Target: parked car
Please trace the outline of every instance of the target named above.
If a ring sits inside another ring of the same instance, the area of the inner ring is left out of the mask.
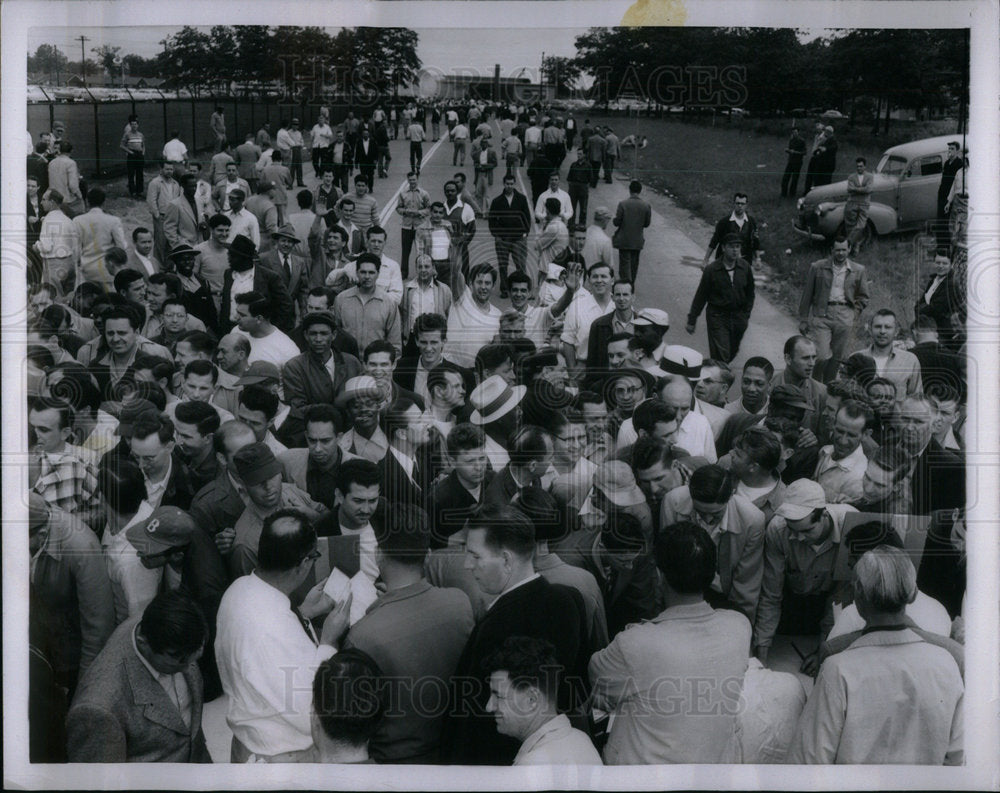
[[[833,120],[845,119],[847,116],[839,111],[831,109],[824,112],[820,117],[824,119]]]
[[[957,139],[954,134],[923,139],[891,147],[884,152],[873,173],[873,189],[867,227],[861,241],[864,245],[876,236],[917,229],[937,216],[937,195],[943,164],[947,156],[947,144]],[[814,188],[797,203],[798,214],[792,225],[795,231],[814,240],[828,240],[843,232],[843,217],[847,194],[847,180]]]

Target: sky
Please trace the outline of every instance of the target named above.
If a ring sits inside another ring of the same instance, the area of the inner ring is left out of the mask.
[[[585,32],[587,28],[531,29],[474,29],[416,28],[419,35],[418,54],[426,68],[434,68],[449,74],[461,69],[492,73],[495,64],[500,63],[502,76],[512,76],[523,67],[531,71],[524,76],[536,76],[542,53],[573,57],[575,53],[575,37]],[[33,54],[39,45],[45,43],[54,44],[71,60],[78,61],[80,57],[80,34],[91,39],[85,43],[87,57],[94,59],[92,48],[105,44],[122,47],[122,54],[134,53],[143,57],[150,57],[163,50],[160,41],[180,29],[176,27],[75,27],[71,28],[34,28],[29,32],[27,50]],[[337,28],[328,28],[332,34]]]

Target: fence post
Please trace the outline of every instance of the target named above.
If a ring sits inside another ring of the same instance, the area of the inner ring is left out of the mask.
[[[157,91],[160,94],[162,102],[163,137],[164,142],[169,141],[169,136],[167,114],[167,99],[158,88]]]
[[[54,126],[55,118],[54,101],[50,100],[49,103],[49,126],[51,131]]]

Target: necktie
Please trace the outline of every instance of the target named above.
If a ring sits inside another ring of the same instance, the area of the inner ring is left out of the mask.
[[[316,646],[318,643],[312,628],[309,622],[295,606],[291,606],[291,609],[312,643]]]
[[[284,271],[289,282],[290,282],[291,278],[291,271],[290,267],[289,258],[286,254],[283,258]]]

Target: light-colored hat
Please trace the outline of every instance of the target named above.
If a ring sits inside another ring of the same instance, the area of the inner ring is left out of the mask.
[[[822,486],[816,481],[804,478],[795,481],[787,487],[782,504],[775,510],[775,514],[779,515],[787,520],[801,520],[809,516],[815,509],[824,508],[827,504],[825,493]]]
[[[663,351],[663,355],[660,361],[660,367],[669,374],[681,375],[690,380],[701,380],[705,377],[702,373],[703,358],[702,354],[691,348],[680,345],[667,345]]]
[[[374,378],[369,375],[360,375],[347,380],[341,393],[336,396],[335,401],[335,406],[343,408],[352,400],[359,397],[381,397],[382,392]]]
[[[522,399],[527,391],[527,387],[522,385],[512,387],[499,375],[493,375],[482,382],[473,390],[469,398],[470,403],[475,409],[468,420],[472,423],[481,425],[490,423],[500,418],[513,410]]]
[[[302,242],[297,236],[294,228],[291,223],[285,223],[272,234],[272,238],[285,238],[290,239],[297,243]]]
[[[546,278],[552,280],[558,280],[565,270],[565,268],[554,262],[548,263]]]
[[[660,309],[652,308],[643,308],[638,311],[633,321],[633,325],[647,326],[651,325],[665,328],[669,328],[669,316],[667,312]]]
[[[604,206],[598,206],[594,211],[594,217],[595,219],[599,217],[604,218],[610,218],[612,215],[610,209]]]
[[[603,463],[594,475],[593,483],[595,488],[599,490],[614,504],[619,507],[625,507],[634,506],[645,502],[645,497],[638,485],[628,464],[622,461],[613,460]]]

